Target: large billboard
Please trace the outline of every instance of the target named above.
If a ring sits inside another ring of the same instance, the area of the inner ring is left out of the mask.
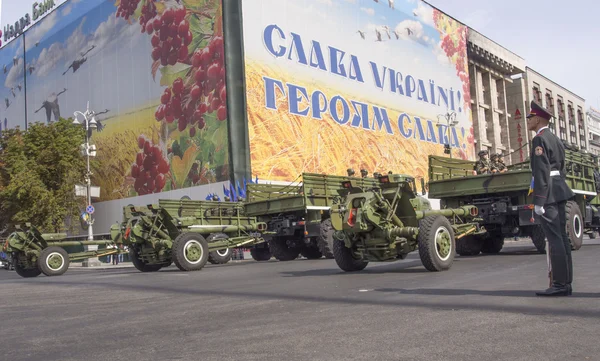
[[[419,177],[427,176],[427,155],[443,155],[445,143],[450,145],[453,158],[474,159],[473,131],[470,107],[469,80],[466,49],[467,27],[457,22],[423,2],[412,0],[299,0],[293,1],[271,0],[244,0],[243,4],[243,30],[246,90],[252,173],[263,179],[293,181],[302,171],[344,175],[347,168],[384,173],[390,171],[406,173]],[[448,127],[455,118],[456,125]]]
[[[96,113],[97,129],[90,131],[91,141],[99,149],[93,163],[92,184],[101,188],[100,202],[157,193],[229,180],[226,96],[221,2],[217,0],[154,1],[150,0],[70,0],[55,10],[1,50],[2,105],[0,114],[3,127],[25,126],[34,122],[51,123],[62,117],[72,117],[75,111],[85,111],[88,103]]]

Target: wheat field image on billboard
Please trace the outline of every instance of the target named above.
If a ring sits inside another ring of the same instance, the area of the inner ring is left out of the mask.
[[[3,76],[4,94],[8,101],[1,114],[3,127],[25,126],[25,81],[27,94],[27,123],[56,121],[59,117],[72,118],[74,111],[85,111],[88,102],[97,115],[98,128],[90,132],[92,142],[99,149],[93,161],[93,184],[101,187],[100,201],[119,199],[229,180],[226,95],[221,1],[212,0],[155,1],[149,0],[70,0],[36,24],[20,38],[4,46],[0,64],[8,64]]]
[[[466,49],[467,27],[420,1],[314,0],[299,1],[252,0],[243,2],[245,65],[252,172],[262,179],[292,181],[302,172],[345,174],[347,168],[366,169],[371,172],[400,172],[426,178],[428,154],[444,155],[444,144],[450,144],[455,158],[474,159],[473,130],[470,108],[470,90]],[[457,124],[449,129],[443,115],[455,113]]]

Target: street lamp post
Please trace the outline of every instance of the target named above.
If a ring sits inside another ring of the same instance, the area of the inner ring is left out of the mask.
[[[448,139],[448,143],[444,145],[445,151],[445,153],[450,155],[450,158],[452,158],[451,143],[451,138],[450,140],[451,135],[450,128],[452,128],[458,124],[458,120],[456,120],[457,113],[453,112],[448,112],[445,114],[441,114],[436,117],[438,117],[438,121],[436,125],[439,128],[442,124],[440,121],[440,117],[444,117],[447,128],[446,129]]]
[[[86,155],[87,165],[85,178],[86,184],[86,192],[87,200],[86,211],[89,215],[88,220],[88,241],[94,241],[93,230],[93,220],[91,214],[89,214],[88,209],[92,205],[91,198],[91,177],[92,173],[90,167],[90,157],[96,156],[96,149],[95,145],[89,145],[89,130],[97,128],[97,123],[95,119],[95,113],[89,109],[89,103],[88,101],[86,111],[83,113],[79,111],[74,112],[75,119],[72,123],[78,125],[82,124],[77,118],[78,115],[83,116],[84,120],[83,124],[86,132],[86,143],[81,145],[82,153]],[[87,259],[83,262],[83,266],[86,267],[99,266],[100,263],[97,257]],[[97,250],[98,246],[84,246],[85,251],[93,251]]]

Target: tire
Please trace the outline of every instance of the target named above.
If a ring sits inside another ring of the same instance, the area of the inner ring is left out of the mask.
[[[227,248],[228,249],[213,251],[209,252],[208,261],[212,264],[226,264],[231,260],[233,253],[231,249]],[[215,240],[227,239],[229,238],[226,234],[220,233],[210,234],[206,241],[210,244],[210,243]]]
[[[482,240],[473,236],[466,236],[461,239],[456,240],[456,253],[462,256],[477,256],[481,251],[483,244]]]
[[[540,225],[533,225],[535,226],[530,226],[529,234],[532,241],[537,250],[540,254],[545,254],[546,252],[546,246],[545,235]]]
[[[456,248],[454,232],[452,227],[447,218],[439,215],[428,216],[421,220],[419,227],[418,244],[419,255],[422,263],[427,270],[434,272],[444,271],[450,269],[456,253]]]
[[[255,261],[266,261],[270,260],[272,256],[270,251],[269,248],[266,247],[262,248],[253,248],[249,251],[252,257]]]
[[[499,254],[502,249],[504,245],[504,236],[500,233],[490,233],[488,238],[483,241],[481,252],[485,254]]]
[[[318,248],[307,246],[308,247],[303,247],[300,251],[301,255],[308,259],[319,259],[323,256],[321,252]]]
[[[333,250],[334,258],[339,268],[346,272],[350,272],[361,271],[367,266],[369,262],[361,259],[356,259],[351,249],[346,247],[344,241],[335,239],[333,241]]]
[[[194,233],[182,233],[174,240],[172,252],[172,257],[175,264],[181,271],[197,271],[203,268],[208,261],[209,251],[208,243],[202,235]]]
[[[581,212],[576,202],[572,201],[568,201],[566,205],[566,231],[570,241],[572,250],[578,250],[581,248],[583,241],[584,226],[583,219]]]
[[[268,241],[269,247],[271,253],[277,260],[282,261],[290,261],[296,259],[300,253],[300,248],[291,248],[287,246],[285,239],[274,237]]]
[[[49,276],[59,276],[64,274],[68,270],[70,262],[69,256],[67,252],[63,248],[54,246],[46,248],[41,251],[37,261],[37,265],[39,269],[44,275]]]
[[[334,228],[333,230],[331,219],[327,219],[321,222],[320,229],[320,235],[317,240],[320,252],[327,259],[333,259],[334,257],[332,249],[333,249],[333,236]]]
[[[41,271],[37,266],[33,268],[25,268],[20,265],[17,261],[17,259],[13,260],[13,266],[16,273],[20,276],[24,278],[31,278],[39,276],[42,272]]]
[[[135,268],[141,272],[155,272],[161,269],[164,266],[160,264],[148,264],[139,258],[137,246],[129,249],[129,257],[131,261]]]

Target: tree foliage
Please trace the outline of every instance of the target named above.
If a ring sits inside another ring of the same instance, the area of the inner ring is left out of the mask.
[[[79,151],[79,145],[85,142],[85,131],[82,126],[72,125],[71,120],[62,119],[48,125],[41,123],[32,124],[25,132],[18,128],[4,131],[0,139],[0,231],[7,228],[11,230],[17,224],[28,222],[46,232],[61,232],[74,229],[66,225],[69,223],[78,226],[79,222],[67,222],[71,219],[76,220],[85,204],[85,198],[75,196],[75,184],[82,184],[86,169],[86,160]]]

